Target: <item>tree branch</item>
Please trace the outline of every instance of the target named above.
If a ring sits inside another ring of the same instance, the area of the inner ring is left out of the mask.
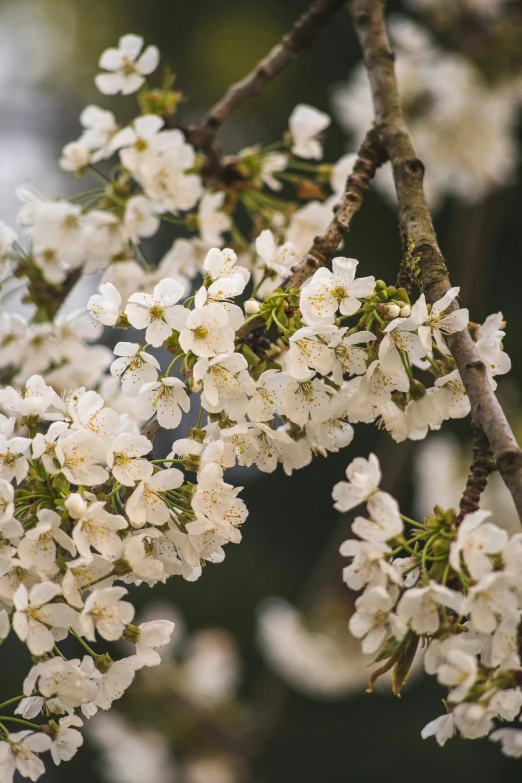
[[[472,461],[470,465],[470,470],[459,506],[459,521],[461,521],[466,514],[479,510],[481,496],[487,485],[488,479],[493,469],[492,454],[488,440],[481,428],[474,426],[473,452]]]
[[[353,218],[359,210],[377,170],[388,158],[376,129],[371,129],[367,134],[360,148],[352,171],[347,180],[344,193],[334,209],[334,217],[323,234],[316,237],[311,248],[294,268],[290,277],[286,279],[282,285],[283,289],[299,288],[319,267],[328,265],[336,253],[340,243],[348,232]],[[243,339],[256,330],[264,326],[264,318],[260,316],[246,324],[237,331],[237,339]]]
[[[377,131],[374,127],[367,134],[360,148],[352,171],[347,180],[344,193],[334,209],[334,217],[323,234],[315,238],[312,246],[302,260],[294,269],[292,275],[283,283],[284,288],[297,288],[321,266],[326,266],[333,258],[338,251],[339,245],[349,230],[352,219],[361,207],[364,196],[367,192],[378,168],[387,160],[388,156]]]
[[[351,9],[355,28],[361,45],[372,92],[376,122],[392,165],[398,201],[399,222],[406,266],[410,275],[424,292],[428,302],[433,303],[442,297],[451,286],[445,262],[439,247],[423,188],[424,165],[417,157],[405,122],[400,102],[394,68],[394,56],[390,49],[384,25],[383,0],[352,0]],[[484,432],[489,442],[496,465],[513,497],[519,517],[522,521],[522,453],[489,381],[484,363],[480,359],[468,330],[447,336],[447,344],[453,356],[470,400],[472,419]],[[448,312],[459,306],[454,302]]]
[[[234,110],[262,92],[266,85],[271,81],[289,65],[296,61],[300,56],[312,46],[320,32],[337,10],[345,4],[345,0],[315,0],[310,7],[297,21],[286,35],[246,77],[229,87],[225,94],[206,114],[198,125],[185,128],[187,139],[198,149],[210,149],[217,132]]]

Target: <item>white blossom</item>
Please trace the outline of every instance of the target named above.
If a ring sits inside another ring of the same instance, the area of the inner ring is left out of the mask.
[[[170,517],[169,510],[164,500],[163,493],[180,487],[183,482],[183,472],[174,468],[170,468],[158,472],[148,479],[141,480],[127,502],[126,511],[133,527],[141,527],[147,522],[156,525],[162,525],[169,521]]]
[[[490,512],[479,510],[465,516],[459,527],[456,541],[451,544],[449,561],[452,567],[457,571],[461,570],[460,559],[461,553],[472,579],[479,580],[494,569],[489,555],[502,552],[507,542],[507,533],[493,524],[485,521],[491,516]]]
[[[132,433],[120,433],[113,441],[107,455],[107,464],[116,480],[125,486],[134,486],[137,481],[149,477],[153,471],[151,463],[143,457],[152,450],[152,444],[145,436]]]
[[[100,294],[95,294],[90,297],[87,304],[87,308],[94,319],[98,322],[107,326],[114,326],[120,315],[120,309],[122,300],[119,292],[113,284],[108,282],[99,287]]]
[[[105,510],[105,502],[96,500],[94,495],[86,493],[90,502],[77,493],[71,493],[65,502],[65,506],[72,518],[76,521],[72,533],[72,537],[80,555],[87,558],[91,556],[91,546],[105,557],[117,557],[120,553],[122,544],[117,532],[128,527],[127,521],[121,515],[114,515]]]
[[[121,384],[122,392],[131,397],[136,397],[143,386],[156,381],[160,367],[156,358],[142,349],[138,343],[118,342],[114,349],[115,355],[119,357],[112,364],[110,370],[113,376],[122,378]]]
[[[323,152],[322,146],[316,137],[326,128],[330,125],[331,120],[329,116],[311,106],[304,104],[298,104],[294,109],[289,119],[289,127],[292,138],[292,152],[299,157],[306,159],[321,159]]]
[[[359,505],[377,491],[381,478],[381,473],[378,459],[374,454],[370,454],[368,458],[358,457],[354,459],[346,469],[347,482],[340,482],[335,485],[332,493],[335,503],[335,508],[341,512],[346,512]]]
[[[312,278],[306,282],[301,291],[300,306],[305,322],[311,325],[332,323],[338,309],[342,315],[352,315],[360,308],[360,300],[371,295],[375,287],[375,280],[373,276],[355,279],[356,269],[359,263],[354,259],[335,257],[332,262],[332,271],[323,267],[316,271]]]
[[[98,66],[109,73],[99,74],[95,80],[96,85],[100,92],[107,95],[112,95],[119,93],[126,95],[137,91],[145,82],[145,76],[149,75],[157,68],[159,61],[159,52],[156,46],[148,46],[142,53],[143,43],[143,38],[132,34],[128,34],[120,38],[118,48],[112,48],[105,50],[100,59]]]
[[[27,644],[32,654],[39,656],[52,650],[56,642],[50,627],[56,627],[62,629],[67,629],[75,622],[77,615],[73,609],[64,604],[50,602],[57,596],[62,593],[60,586],[50,582],[42,582],[32,587],[29,594],[24,584],[20,584],[15,593],[13,599],[15,610],[13,618],[13,628],[20,639]]]
[[[110,588],[95,589],[88,597],[79,619],[82,634],[90,641],[96,641],[95,630],[103,638],[109,641],[116,641],[121,637],[126,625],[130,623],[134,616],[134,607],[129,602],[121,600],[128,592],[124,587],[108,587]]]
[[[166,376],[157,381],[145,384],[141,389],[135,402],[135,412],[141,419],[149,419],[156,413],[159,424],[165,429],[174,429],[179,425],[182,415],[181,411],[187,412],[190,408],[190,400],[186,392],[185,384],[178,378]]]
[[[416,634],[434,633],[438,630],[440,622],[439,613],[439,606],[446,606],[460,614],[464,596],[434,582],[424,587],[413,587],[404,592],[397,606],[397,613],[400,619],[407,623]]]
[[[139,329],[146,329],[146,341],[156,347],[160,346],[171,334],[178,322],[176,316],[179,309],[176,304],[184,293],[184,288],[178,281],[166,278],[156,285],[153,294],[139,293],[133,294],[129,299],[125,312],[132,326]]]
[[[51,746],[51,740],[50,736],[41,732],[25,731],[9,733],[9,742],[0,741],[0,773],[5,783],[12,783],[16,769],[23,776],[35,781],[39,779],[45,772],[45,765],[39,757],[40,753],[49,750]]]
[[[363,638],[362,649],[363,653],[370,654],[375,653],[380,647],[386,636],[388,614],[393,605],[393,601],[386,589],[382,586],[374,586],[366,590],[355,602],[356,612],[350,617],[349,628],[352,634],[358,638]]]

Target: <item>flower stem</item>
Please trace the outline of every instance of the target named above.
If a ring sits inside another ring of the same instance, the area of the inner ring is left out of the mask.
[[[0,708],[4,708],[5,707],[18,702],[24,698],[24,695],[19,695],[21,696],[14,697],[0,704]]]
[[[176,362],[181,358],[186,355],[185,353],[181,353],[174,357],[174,358],[169,365],[167,369],[165,374],[166,376],[170,375],[170,373]]]
[[[84,648],[93,658],[100,658],[99,654],[92,650],[92,649],[78,633],[71,628],[71,633]],[[101,580],[96,580],[99,581]]]
[[[6,716],[0,716],[0,721],[8,721],[20,724],[41,731],[43,730],[43,726],[18,718]]]

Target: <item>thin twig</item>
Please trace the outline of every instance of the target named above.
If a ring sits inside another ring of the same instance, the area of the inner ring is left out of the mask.
[[[282,287],[287,290],[299,287],[322,266],[326,266],[335,255],[343,238],[348,232],[353,218],[359,210],[377,170],[388,158],[376,129],[371,129],[367,134],[358,152],[352,172],[347,179],[344,193],[334,209],[334,215],[329,225],[323,234],[316,237],[311,248],[294,268],[290,277],[285,280]],[[264,325],[264,320],[260,315],[239,329],[236,336],[241,340]]]
[[[479,510],[481,496],[487,485],[489,476],[493,470],[492,454],[488,440],[481,428],[474,426],[473,455],[469,473],[460,503],[458,520],[461,521],[466,514]]]
[[[351,9],[355,27],[362,49],[371,87],[377,126],[392,164],[399,209],[399,223],[405,259],[410,275],[424,292],[428,302],[433,303],[442,297],[451,286],[445,261],[440,250],[423,189],[424,164],[417,158],[402,112],[394,69],[394,57],[390,49],[384,25],[384,6],[382,0],[352,0]],[[463,330],[447,337],[448,346],[454,358],[470,401],[472,418],[487,436],[497,467],[513,497],[519,517],[522,521],[522,453],[503,411],[491,387],[484,364],[480,358],[468,330]],[[455,300],[448,312],[458,307]]]
[[[307,11],[300,17],[281,41],[256,66],[246,77],[229,87],[225,94],[206,114],[198,125],[186,128],[185,132],[190,143],[200,149],[207,149],[211,147],[217,132],[233,111],[261,93],[267,84],[312,46],[320,32],[337,10],[345,4],[345,0],[315,0]]]
[[[313,245],[284,284],[283,288],[297,288],[320,267],[328,264],[335,255],[344,236],[348,233],[352,219],[361,207],[364,196],[367,192],[378,168],[387,160],[387,154],[383,146],[378,133],[375,129],[371,129],[367,134],[360,148],[352,171],[347,180],[345,190],[340,200],[334,208],[334,216],[326,230],[322,235],[315,237]]]

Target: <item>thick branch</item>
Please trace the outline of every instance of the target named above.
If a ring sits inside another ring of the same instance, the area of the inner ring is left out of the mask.
[[[320,32],[337,10],[345,4],[345,0],[315,0],[310,7],[297,21],[286,35],[256,67],[244,78],[230,87],[225,94],[207,113],[199,124],[187,129],[187,137],[194,146],[203,149],[210,148],[218,130],[234,110],[262,92],[265,86],[289,65],[295,61],[312,46]]]
[[[410,274],[424,291],[428,302],[433,303],[444,295],[451,286],[445,262],[439,247],[423,188],[424,165],[416,156],[401,108],[394,68],[394,57],[390,49],[384,25],[382,0],[352,0],[351,8],[355,27],[362,49],[372,91],[376,122],[392,165],[399,208],[399,223],[406,263]],[[484,364],[480,359],[468,330],[448,336],[447,343],[458,368],[471,403],[472,420],[485,432],[498,469],[512,495],[520,518],[522,519],[522,453],[490,384]]]

